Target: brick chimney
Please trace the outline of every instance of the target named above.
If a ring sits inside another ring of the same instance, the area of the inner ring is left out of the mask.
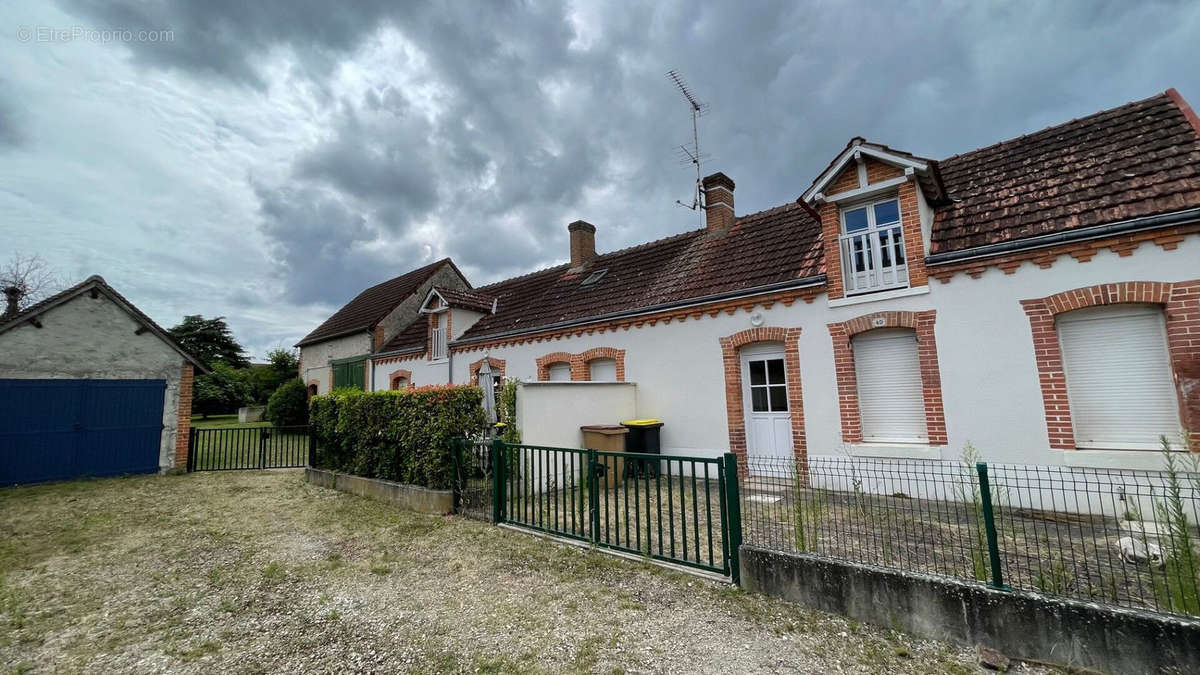
[[[719,172],[703,178],[702,184],[704,195],[704,207],[706,211],[706,228],[709,233],[721,233],[726,231],[733,223],[735,219],[734,204],[734,196],[735,182],[724,174]]]
[[[596,256],[595,243],[595,225],[580,220],[569,224],[571,269],[580,269]]]
[[[4,293],[6,297],[6,308],[0,319],[6,319],[14,315],[18,312],[18,304],[22,294],[21,289],[15,286],[4,287]]]

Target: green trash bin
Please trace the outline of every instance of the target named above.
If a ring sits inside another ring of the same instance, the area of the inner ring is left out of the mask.
[[[638,419],[622,421],[620,425],[630,430],[625,439],[625,453],[640,453],[657,455],[661,454],[660,430],[664,423],[657,419]],[[631,462],[627,466],[627,473],[642,477],[654,478],[658,475],[659,461],[647,459]]]

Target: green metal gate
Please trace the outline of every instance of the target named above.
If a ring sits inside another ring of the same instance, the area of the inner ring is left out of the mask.
[[[738,581],[738,548],[742,541],[736,457],[728,453],[719,458],[656,455],[510,444],[494,440],[491,458],[493,520],[554,535],[590,542],[597,546],[718,573]]]

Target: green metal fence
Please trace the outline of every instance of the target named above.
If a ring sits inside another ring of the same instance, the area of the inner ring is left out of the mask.
[[[485,460],[480,452],[460,453],[464,465],[475,458],[488,468],[471,470],[477,485],[481,473],[491,477],[492,520],[546,533],[587,542],[601,547],[722,574],[738,580],[738,548],[741,543],[740,514],[736,460],[732,453],[718,458],[668,456],[511,444],[495,440]]]
[[[999,589],[1018,589],[1118,606],[1196,617],[1200,612],[1200,472],[1183,463],[1188,456],[1181,454],[1168,470],[1162,472],[987,463],[811,457],[806,460],[749,458],[741,484],[746,542],[755,546],[973,581]]]

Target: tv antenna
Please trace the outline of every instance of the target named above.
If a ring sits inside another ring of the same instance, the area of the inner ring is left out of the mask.
[[[708,112],[709,106],[696,98],[677,71],[673,69],[667,72],[667,76],[674,84],[688,103],[692,117],[693,139],[691,143],[680,145],[677,151],[678,158],[681,165],[693,164],[697,175],[691,205],[678,200],[675,202],[679,205],[694,210],[701,208],[702,185],[701,180],[701,166],[704,160],[709,159],[709,155],[701,153],[698,132],[698,119]]]

